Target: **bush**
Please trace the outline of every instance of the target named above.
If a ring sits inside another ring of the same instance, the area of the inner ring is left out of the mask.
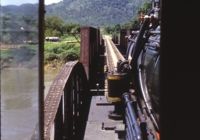
[[[79,58],[80,50],[80,44],[78,43],[71,44],[63,42],[49,42],[45,43],[45,51],[44,49],[45,64],[50,63],[52,62],[50,61],[58,60],[62,62],[63,63],[68,62],[66,61],[77,60]]]

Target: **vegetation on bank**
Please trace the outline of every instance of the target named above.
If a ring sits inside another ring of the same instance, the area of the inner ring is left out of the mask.
[[[60,41],[62,42],[45,42],[44,53],[45,58],[44,60],[44,64],[48,64],[52,63],[56,61],[60,61],[60,62],[64,63],[71,60],[75,60],[79,58],[80,48],[80,43],[69,43],[65,41]]]
[[[51,36],[66,37],[67,34],[67,37],[72,34],[76,34],[80,33],[80,26],[79,24],[71,23],[65,23],[64,20],[56,16],[47,16],[45,19],[45,36]]]
[[[59,41],[55,42],[45,41],[44,50],[44,65],[46,65],[57,68],[68,61],[73,60],[79,59],[80,49],[80,26],[77,24],[70,23],[70,24],[65,23],[62,19],[52,16],[54,17],[46,17],[45,22],[45,36],[56,36],[60,38]],[[38,48],[38,44],[30,44],[24,42],[20,42],[21,44],[14,42],[10,41],[10,43],[3,42],[4,44],[2,48],[1,46],[0,60],[1,64],[1,68],[11,67],[22,66],[28,66],[33,67],[33,65],[37,67],[38,58],[36,57]],[[33,38],[37,38],[36,36]]]
[[[44,53],[44,63],[46,66],[57,67],[67,62],[68,61],[79,59],[80,49],[80,25],[71,23],[65,23],[64,20],[58,17],[54,16],[47,16],[45,20],[45,36],[48,37],[55,36],[60,38],[59,41],[54,42],[46,41],[45,40]]]
[[[75,60],[79,59],[80,47],[80,43],[75,40],[71,35],[69,38],[70,42],[66,41],[69,40],[66,38],[64,39],[60,42],[45,42],[44,51],[44,65],[57,68],[68,61]],[[17,66],[24,67],[30,67],[30,68],[39,66],[38,65],[37,62],[38,62],[37,53],[38,46],[34,45],[23,45],[18,48],[14,48],[2,49],[0,51],[0,58],[1,70],[2,68],[11,67],[19,67]]]

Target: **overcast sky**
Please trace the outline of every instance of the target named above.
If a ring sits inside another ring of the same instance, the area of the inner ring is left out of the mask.
[[[0,0],[0,4],[3,5],[20,5],[26,3],[37,3],[40,1],[38,0]],[[63,0],[43,0],[45,1],[45,5],[46,3],[47,5],[52,3],[56,3],[61,1]]]

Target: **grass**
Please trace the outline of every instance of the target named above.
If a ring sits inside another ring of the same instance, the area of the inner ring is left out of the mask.
[[[80,44],[74,36],[62,36],[60,42],[45,42],[44,49],[44,64],[47,65],[51,64],[57,67],[58,67],[62,64],[66,63],[68,61],[75,60],[79,59],[80,49]],[[26,44],[27,45],[20,46],[20,48],[2,49],[0,51],[0,56],[1,64],[7,62],[12,59],[12,63],[20,63],[26,61],[26,62],[31,60],[32,58],[37,52],[38,47],[34,45],[30,45]],[[80,37],[77,36],[78,40],[80,40]]]
[[[80,41],[80,36],[76,35],[75,36],[69,35],[65,35],[61,37],[61,40],[67,42],[75,42]],[[77,41],[77,39],[78,39],[78,40]]]

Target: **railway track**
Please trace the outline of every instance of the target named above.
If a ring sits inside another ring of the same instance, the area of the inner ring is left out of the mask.
[[[124,61],[125,59],[121,53],[119,51],[116,46],[111,39],[111,38],[112,37],[108,36],[105,35],[104,37],[106,49],[106,59],[108,70],[108,72],[112,72],[110,73],[116,72],[117,68],[117,62],[120,60]]]

